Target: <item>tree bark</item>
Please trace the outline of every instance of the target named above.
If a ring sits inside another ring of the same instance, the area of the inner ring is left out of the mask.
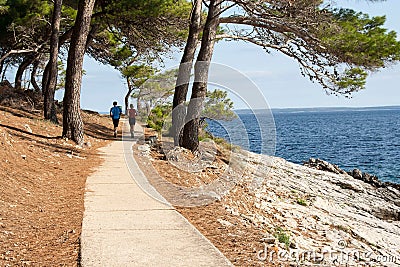
[[[146,118],[150,115],[151,111],[149,102],[147,102],[145,103],[146,109]]]
[[[190,21],[189,32],[186,45],[184,51],[179,68],[178,73],[177,81],[176,83],[173,101],[172,124],[171,131],[174,137],[174,145],[177,146],[182,144],[182,129],[184,125],[186,110],[184,104],[186,100],[189,84],[190,76],[198,40],[198,38],[201,26],[201,16],[202,0],[195,0],[192,11]]]
[[[132,85],[128,76],[126,79],[127,80],[128,90],[127,94],[125,96],[125,100],[124,98],[125,104],[125,114],[128,115],[128,113],[129,97],[131,96],[133,89]]]
[[[71,38],[70,46],[67,60],[66,79],[65,92],[63,102],[63,132],[62,136],[65,138],[69,138],[74,141],[79,145],[83,144],[84,139],[83,132],[83,124],[80,112],[80,96],[82,76],[83,61],[85,52],[85,48],[90,27],[91,17],[93,9],[96,0],[81,0],[79,2],[77,15]]]
[[[46,87],[48,83],[50,67],[49,63],[47,64],[46,65],[43,73],[42,82],[42,92],[43,96],[45,95]],[[59,47],[69,40],[71,40],[70,39],[72,35],[73,27],[70,29],[69,29],[63,34],[59,37],[58,44]]]
[[[0,64],[0,75],[3,71],[4,63],[4,61],[1,61]]]
[[[6,64],[4,68],[3,66],[4,69],[2,70],[1,77],[1,82],[5,80],[5,78],[6,72],[9,66],[9,64]]]
[[[39,60],[35,60],[33,63],[33,66],[31,74],[31,82],[33,87],[36,92],[40,92],[40,88],[36,81],[36,77],[38,66],[40,62]]]
[[[137,98],[137,112],[139,115],[142,114],[142,108],[141,101],[141,97],[140,92]]]
[[[54,99],[57,81],[58,68],[57,63],[58,59],[59,39],[59,32],[61,17],[62,0],[55,0],[52,20],[52,31],[50,41],[50,58],[48,64],[48,76],[46,80],[44,96],[44,118],[54,123],[58,124],[55,104]]]
[[[16,90],[21,90],[22,88],[22,80],[23,74],[28,66],[35,60],[35,56],[30,55],[25,58],[19,66],[16,73],[15,78],[14,86]]]
[[[49,62],[48,62],[45,67],[43,72],[42,79],[42,93],[43,97],[45,97],[47,89],[48,82],[50,73],[49,74],[50,70],[50,66]]]
[[[184,127],[183,134],[182,146],[194,152],[198,151],[199,141],[198,137],[199,129],[199,120],[207,90],[208,72],[214,48],[216,34],[219,23],[219,15],[221,8],[221,0],[211,0],[209,4],[209,9],[206,22],[203,30],[203,34],[201,42],[201,47],[195,65],[195,81],[193,85],[191,99],[188,106],[187,114],[185,120],[186,123]]]

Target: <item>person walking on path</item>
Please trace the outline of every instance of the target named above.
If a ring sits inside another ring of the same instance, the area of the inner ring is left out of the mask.
[[[131,137],[134,138],[134,129],[136,121],[136,116],[138,115],[136,109],[133,108],[133,104],[130,104],[130,109],[128,109],[128,113],[130,128]]]
[[[117,137],[117,130],[119,123],[120,117],[122,113],[122,109],[118,106],[116,101],[113,102],[113,106],[110,110],[110,117],[112,118],[114,127],[114,137]]]

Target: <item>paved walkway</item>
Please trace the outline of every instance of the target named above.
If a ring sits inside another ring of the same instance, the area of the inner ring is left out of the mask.
[[[175,210],[151,187],[133,159],[131,147],[134,141],[143,134],[137,125],[134,139],[129,138],[128,127],[125,122],[122,141],[115,141],[100,151],[105,161],[94,174],[87,178],[85,201],[85,209],[82,228],[81,243],[81,260],[82,266],[209,266],[231,266],[230,262],[203,236],[182,216]],[[151,194],[145,193],[142,189],[144,189]]]

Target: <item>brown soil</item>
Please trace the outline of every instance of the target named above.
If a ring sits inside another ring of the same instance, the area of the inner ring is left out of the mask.
[[[112,136],[110,119],[97,114],[86,112],[82,113],[85,126],[85,145],[81,147],[77,146],[72,142],[61,138],[62,127],[43,120],[40,114],[32,108],[31,112],[0,106],[0,241],[0,266],[77,266],[79,262],[80,237],[84,206],[84,197],[86,177],[102,162],[96,150],[107,144]]]

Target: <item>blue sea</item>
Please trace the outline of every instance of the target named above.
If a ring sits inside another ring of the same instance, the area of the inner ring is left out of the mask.
[[[260,111],[240,110],[236,111],[238,118],[228,122],[208,120],[208,129],[213,135],[222,137],[232,143],[254,152],[258,153],[278,156],[292,162],[301,164],[312,157],[322,159],[334,164],[347,171],[356,168],[374,175],[383,181],[400,182],[400,107],[375,107],[373,108],[332,108],[264,110]]]

